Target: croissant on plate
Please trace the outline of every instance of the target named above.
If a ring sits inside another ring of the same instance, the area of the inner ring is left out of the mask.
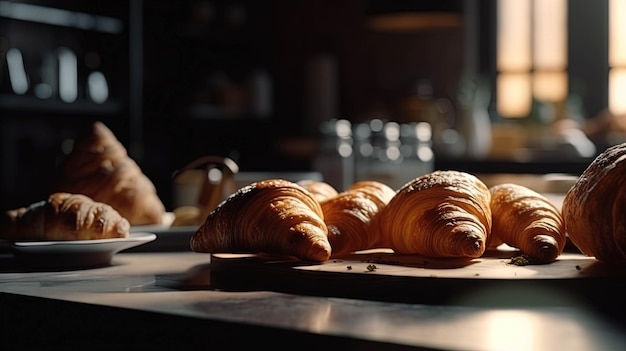
[[[562,212],[567,234],[572,243],[584,254],[604,262],[622,264],[626,263],[626,217],[625,213],[626,203],[626,142],[609,147],[597,156],[583,172],[575,183],[568,191],[563,201]]]
[[[135,161],[127,155],[127,151],[107,126],[99,120],[93,123],[91,131],[77,141],[72,151],[63,162],[60,169],[53,187],[53,192],[63,192],[83,194],[97,201],[109,204],[114,208],[133,225],[162,224],[165,208],[156,191],[154,184],[142,171]]]
[[[94,201],[88,197],[80,194],[60,193],[52,193],[47,200],[34,203],[28,206],[7,211],[0,216],[0,238],[10,240],[33,240],[37,241],[54,240],[86,240],[112,238],[124,238],[129,237],[130,223],[109,205]]]
[[[320,202],[331,198],[338,195],[338,191],[334,187],[328,183],[323,181],[310,179],[306,179],[295,182],[300,185],[309,191],[314,197],[314,198]]]
[[[563,221],[560,211],[544,196],[522,185],[507,183],[492,186],[490,190],[491,194],[492,226],[492,235],[499,238],[505,243],[520,250],[524,254],[528,256],[536,263],[548,263],[554,261],[563,251],[566,241],[566,235]]]
[[[307,261],[321,262],[330,259],[331,247],[327,237],[328,233],[320,204],[309,191],[293,182],[281,179],[267,179],[242,187],[217,206],[207,217],[190,239],[190,247],[194,252],[217,253],[264,253],[291,256]]]
[[[333,197],[321,202],[325,222],[328,228],[328,236],[332,251],[331,258],[342,257],[355,251],[380,247],[382,243],[377,221],[381,211],[395,194],[394,190],[382,183],[375,181],[358,181],[349,188]]]
[[[482,255],[489,244],[492,220],[489,189],[483,182],[473,175],[464,172],[449,170],[439,170],[418,177],[410,181],[400,188],[382,211],[380,218],[380,231],[396,254],[418,254],[430,257],[476,258]]]

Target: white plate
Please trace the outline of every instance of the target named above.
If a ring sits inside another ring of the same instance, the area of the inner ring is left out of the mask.
[[[13,253],[16,258],[26,265],[49,269],[104,266],[110,264],[114,255],[120,251],[144,244],[155,240],[157,236],[153,233],[139,232],[132,232],[128,238],[119,238],[88,240],[62,241],[0,241],[0,246],[7,248]]]
[[[131,226],[130,231],[131,233],[142,232],[148,232],[153,233],[158,237],[154,241],[147,245],[132,249],[133,252],[176,251],[189,251],[190,249],[189,242],[191,237],[197,230],[199,226],[171,226],[176,216],[171,212],[166,212],[163,218],[163,223],[159,224]]]
[[[131,232],[148,232],[153,233],[156,231],[161,231],[169,229],[175,218],[174,213],[170,212],[166,212],[163,216],[163,220],[162,224],[158,224],[140,225],[131,226]]]
[[[197,231],[198,226],[163,227],[159,228],[152,228],[152,230],[146,230],[142,228],[145,226],[135,226],[130,229],[131,234],[139,232],[148,231],[156,235],[156,240],[146,245],[130,249],[134,252],[148,252],[179,251],[190,251],[189,243],[192,235]]]

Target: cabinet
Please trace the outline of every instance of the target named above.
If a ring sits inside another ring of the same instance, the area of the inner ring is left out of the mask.
[[[195,0],[155,0],[144,3],[143,40],[144,57],[143,61],[145,138],[146,152],[159,157],[147,157],[142,165],[157,183],[166,202],[170,193],[172,171],[200,156],[214,154],[231,157],[246,169],[268,166],[260,163],[271,158],[276,114],[275,53],[270,16],[273,1]]]
[[[137,50],[130,44],[133,28],[134,7],[141,2],[116,0],[105,3],[95,4],[77,1],[0,1],[0,124],[1,128],[0,149],[2,208],[12,208],[40,200],[48,195],[59,161],[71,146],[71,141],[95,120],[101,120],[108,124],[131,152],[139,139],[138,127],[141,122],[141,112],[133,102],[139,91],[135,83],[137,76],[132,60]]]
[[[271,56],[273,52],[271,38],[267,31],[269,2],[246,1],[192,0],[174,1],[158,0],[145,4],[144,38],[145,45],[146,113],[153,118],[228,120],[266,119],[271,117],[273,110],[273,70]]]
[[[0,1],[0,163],[2,167],[0,182],[2,208],[11,208],[39,200],[48,194],[59,162],[76,137],[96,119],[107,124],[158,188],[165,203],[169,201],[172,171],[197,156],[210,153],[219,154],[237,153],[241,147],[250,147],[255,153],[242,152],[249,161],[272,152],[264,141],[273,130],[274,98],[272,36],[267,34],[269,3],[252,1],[196,0],[113,1],[93,3],[75,0]]]

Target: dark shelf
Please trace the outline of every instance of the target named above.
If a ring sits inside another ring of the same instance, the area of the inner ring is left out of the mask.
[[[187,118],[195,120],[236,120],[240,121],[245,120],[262,120],[271,119],[272,115],[261,115],[250,111],[246,109],[238,110],[225,108],[217,105],[205,104],[196,104],[191,106],[188,111]]]
[[[101,115],[112,115],[121,113],[123,104],[118,101],[110,101],[100,104],[88,101],[80,100],[71,103],[67,103],[56,100],[45,100],[30,96],[26,96],[3,94],[0,97],[0,110],[7,111],[44,111],[54,113],[85,113]]]
[[[581,174],[588,166],[592,161],[592,159],[583,158],[575,159],[541,159],[521,162],[510,160],[480,160],[435,158],[435,169],[451,169],[473,173],[484,173],[493,174],[497,173],[528,174],[545,174],[550,173]]]

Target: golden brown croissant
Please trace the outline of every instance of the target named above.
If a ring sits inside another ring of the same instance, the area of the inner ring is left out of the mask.
[[[317,201],[321,202],[331,198],[338,195],[338,191],[331,185],[323,181],[309,179],[297,181],[296,183],[300,185],[309,191],[314,197]]]
[[[522,185],[508,183],[491,186],[492,235],[499,238],[507,244],[518,249],[536,263],[548,263],[554,261],[563,251],[566,241],[565,231],[561,213],[549,200],[542,195]]]
[[[328,235],[332,250],[331,258],[342,257],[355,251],[380,247],[381,241],[377,220],[379,214],[395,194],[394,190],[384,184],[374,181],[358,181],[346,190],[329,199],[321,202],[324,219],[328,228]]]
[[[243,187],[223,201],[207,217],[204,222],[192,236],[190,242],[191,249],[196,252],[219,253],[264,253],[293,256],[303,260],[320,262],[330,259],[331,247],[327,237],[327,229],[319,202],[315,200],[310,192],[293,182],[281,179],[267,179]]]
[[[130,223],[108,204],[96,202],[85,195],[64,193],[53,193],[47,200],[34,203],[27,207],[6,211],[0,219],[0,237],[9,240],[85,240],[111,238],[124,238],[129,237]]]
[[[608,148],[596,157],[592,163],[586,168],[572,187],[568,191],[563,201],[562,212],[567,234],[572,243],[583,253],[604,262],[621,264],[626,263],[626,217],[625,213],[626,203],[626,142]]]
[[[418,254],[431,257],[477,258],[483,254],[490,238],[491,226],[490,193],[488,187],[476,177],[464,172],[448,170],[450,171],[436,171],[415,178],[399,189],[383,210],[380,217],[380,231],[388,241],[389,245],[395,252],[403,254]]]
[[[107,203],[113,207],[133,225],[162,224],[165,208],[157,193],[154,185],[151,181],[142,171],[135,161],[129,157],[125,148],[117,139],[110,129],[98,121],[93,124],[91,133],[86,135],[76,143],[71,154],[64,160],[53,189],[54,192],[66,192],[86,195],[96,201]]]

